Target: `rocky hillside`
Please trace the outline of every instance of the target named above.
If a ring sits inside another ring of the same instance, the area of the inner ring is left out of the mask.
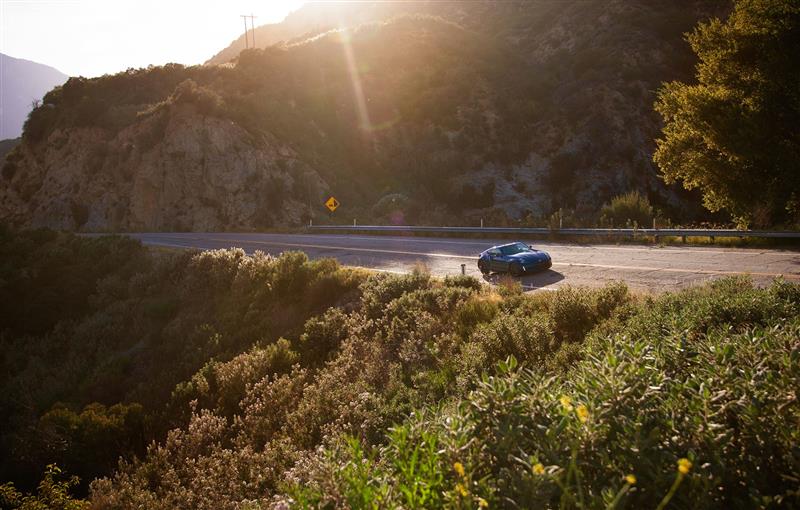
[[[22,144],[8,157],[0,184],[0,217],[19,225],[91,230],[254,229],[327,219],[321,204],[327,194],[335,194],[343,204],[337,215],[371,221],[458,223],[485,217],[494,221],[545,218],[560,207],[591,223],[601,205],[614,195],[636,188],[646,193],[666,214],[678,219],[687,212],[687,197],[662,185],[650,158],[659,126],[651,105],[661,81],[690,78],[693,60],[682,34],[710,15],[724,15],[725,4],[701,0],[685,3],[613,1],[597,2],[441,2],[308,5],[282,23],[259,28],[255,40],[276,45],[235,55],[236,43],[211,60],[225,65],[188,68],[172,65],[90,80],[74,79],[49,94],[27,122]]]
[[[277,188],[295,186],[298,179],[308,179],[307,186],[319,187],[320,180],[314,171],[298,161],[292,148],[266,133],[254,135],[227,119],[204,114],[198,101],[196,84],[188,79],[180,84],[173,95],[118,131],[96,126],[57,127],[41,142],[24,144],[10,156],[4,170],[7,187],[3,205],[6,217],[13,223],[69,230],[206,230],[271,226],[271,213],[282,223],[299,223],[299,203],[274,194]],[[293,168],[292,176],[288,175],[287,168]]]
[[[45,93],[54,87],[62,84],[69,78],[59,71],[49,66],[27,60],[15,58],[4,54],[0,54],[0,74],[2,78],[2,85],[0,91],[0,140],[17,138],[21,135],[24,122],[32,107],[32,103],[41,99]]]

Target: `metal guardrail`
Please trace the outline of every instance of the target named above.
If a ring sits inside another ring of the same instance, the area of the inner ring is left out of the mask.
[[[622,229],[606,228],[565,228],[557,229],[541,228],[489,227],[445,227],[421,226],[341,225],[311,225],[305,228],[313,230],[328,231],[373,232],[424,233],[470,233],[503,234],[557,235],[627,237],[648,236],[656,238],[663,237],[682,237],[684,241],[688,237],[708,237],[713,239],[717,237],[744,238],[771,238],[800,239],[800,231],[760,231],[724,229],[680,229],[626,228]]]

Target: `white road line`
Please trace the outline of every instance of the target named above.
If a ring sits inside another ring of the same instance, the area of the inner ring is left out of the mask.
[[[575,263],[553,263],[553,265],[586,267],[638,271],[666,272],[679,273],[693,273],[719,275],[748,275],[772,277],[782,276],[786,278],[800,279],[800,274],[788,273],[789,274],[745,271],[727,271],[721,270],[699,269],[666,268],[633,266],[612,265],[598,264]]]
[[[553,266],[567,267],[571,266],[621,270],[626,271],[647,271],[694,274],[727,275],[748,275],[771,277],[781,276],[792,279],[800,279],[800,274],[788,273],[790,274],[759,272],[714,270],[706,269],[660,268],[656,267],[595,264],[572,262],[554,262]],[[288,243],[272,241],[262,241],[250,240],[248,241],[238,241],[239,244],[255,244],[281,246],[295,248],[308,248],[322,250],[330,250],[353,251],[372,253],[379,253],[437,258],[449,258],[473,260],[477,257],[452,254],[417,252],[410,251],[340,246],[307,244],[303,243]],[[228,239],[193,237],[170,237],[164,236],[163,239],[208,241],[226,243],[237,243],[236,240]]]
[[[229,243],[270,245],[297,248],[309,248],[323,250],[335,250],[393,254],[443,258],[455,258],[471,260],[475,260],[478,255],[470,256],[452,254],[419,252],[370,248],[310,244],[300,243],[290,243],[275,241],[258,241],[254,240],[244,241],[239,241],[227,239],[207,238],[195,238],[194,240]]]
[[[737,253],[744,256],[751,255],[761,255],[765,253],[794,253],[784,250],[772,250],[766,251],[757,247],[752,248],[742,247],[720,248],[681,247],[671,246],[658,247],[658,246],[649,247],[567,244],[562,244],[545,241],[540,243],[531,243],[550,249],[579,250],[598,250],[673,254],[682,253],[705,253],[726,254]],[[242,234],[248,236],[290,236],[298,238],[316,238],[397,242],[407,242],[411,241],[422,243],[447,244],[476,246],[484,249],[489,247],[489,243],[496,243],[501,244],[513,241],[509,239],[505,240],[501,239],[471,240],[467,239],[461,240],[435,239],[411,236],[407,237],[391,236],[348,236],[340,234]],[[244,242],[272,242],[267,239],[232,239],[225,240]],[[152,233],[146,235],[159,236],[169,236],[169,234]],[[800,252],[796,255],[800,258]],[[283,241],[274,241],[278,243]]]
[[[656,246],[648,247],[596,245],[562,244],[545,241],[538,243],[533,240],[530,244],[551,248],[600,250],[617,251],[671,253],[740,253],[744,255],[758,255],[764,253],[763,249],[757,248],[736,247],[726,248],[705,248],[665,246],[661,247]],[[466,239],[462,240],[438,239],[411,236],[407,237],[389,236],[350,236],[331,234],[320,234],[316,235],[298,234],[297,237],[379,241],[406,242],[410,241],[424,243],[447,244],[477,246],[484,249],[490,247],[490,243],[504,244],[514,241],[510,239],[502,239],[470,240]],[[292,235],[290,234],[276,234],[280,235]],[[524,235],[519,239],[525,239]],[[272,234],[263,234],[267,236]]]
[[[381,268],[361,266],[359,265],[344,265],[347,267],[364,270],[381,272],[395,274],[407,274],[411,271],[404,271]],[[558,286],[545,286],[539,287],[532,285],[521,284],[523,290],[531,291],[535,291],[539,290],[544,291],[554,291],[558,290]],[[183,248],[192,248],[192,246],[160,242],[156,243],[145,241],[145,244],[152,244],[156,246]]]

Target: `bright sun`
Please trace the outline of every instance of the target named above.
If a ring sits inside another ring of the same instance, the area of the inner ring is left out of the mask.
[[[288,14],[302,5],[302,0],[265,1],[239,0],[224,1],[191,0],[0,0],[0,53],[35,61],[52,66],[69,75],[94,76],[121,71],[130,67],[142,67],[167,63],[200,64],[215,54],[244,32],[242,14],[254,14],[256,26],[279,22]]]

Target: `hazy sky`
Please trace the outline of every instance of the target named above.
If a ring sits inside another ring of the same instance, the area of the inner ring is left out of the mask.
[[[302,4],[303,0],[159,0],[0,0],[0,53],[49,65],[71,76],[82,75],[88,77],[121,71],[131,67],[145,67],[150,64],[158,65],[170,62],[197,64],[204,62],[244,32],[244,23],[241,14],[255,14],[255,26],[279,21]]]

